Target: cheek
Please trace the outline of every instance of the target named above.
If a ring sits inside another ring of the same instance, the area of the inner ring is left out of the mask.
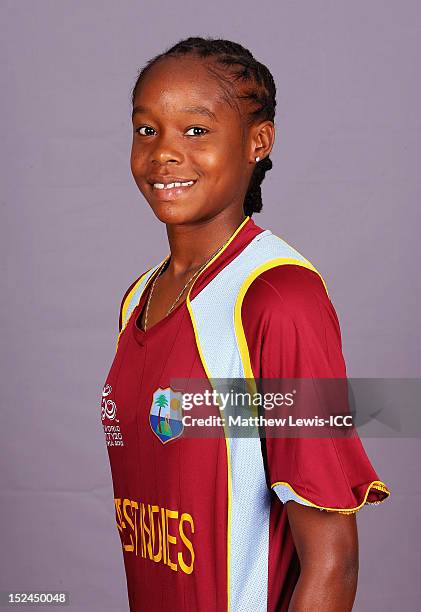
[[[225,150],[208,148],[204,148],[201,150],[196,150],[192,152],[191,159],[192,163],[197,165],[209,179],[218,179],[221,173],[226,167],[228,156],[228,149]]]
[[[139,177],[145,173],[146,169],[146,161],[145,154],[141,152],[136,148],[132,148],[130,159],[130,166],[132,174],[135,178]]]

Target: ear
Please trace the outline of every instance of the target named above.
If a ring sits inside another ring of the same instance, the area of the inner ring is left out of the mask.
[[[275,139],[275,126],[273,122],[268,120],[266,120],[251,127],[251,131],[249,161],[254,164],[256,163],[255,159],[258,155],[261,161],[265,157],[269,156],[273,147]]]

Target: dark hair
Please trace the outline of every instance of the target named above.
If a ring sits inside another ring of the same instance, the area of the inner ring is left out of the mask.
[[[197,37],[189,37],[179,42],[164,52],[153,57],[139,72],[131,94],[131,102],[133,107],[138,85],[148,69],[160,60],[170,57],[182,55],[195,55],[201,58],[210,58],[206,68],[221,81],[222,88],[225,93],[224,98],[229,104],[234,105],[240,111],[238,101],[244,100],[255,105],[253,110],[249,107],[246,113],[246,125],[251,125],[257,121],[264,120],[274,121],[276,102],[276,87],[272,74],[266,66],[255,59],[251,52],[240,44],[228,40]],[[272,160],[267,156],[256,164],[248,187],[243,206],[245,214],[251,216],[255,212],[260,212],[262,208],[261,184],[265,176],[266,171],[272,169]]]

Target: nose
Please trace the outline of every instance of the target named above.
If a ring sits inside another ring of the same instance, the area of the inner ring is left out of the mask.
[[[156,139],[154,148],[151,152],[151,161],[154,162],[155,161],[161,164],[168,162],[181,162],[183,159],[183,154],[179,147],[175,144],[174,139],[172,139],[168,136],[164,136],[161,134],[159,138]]]

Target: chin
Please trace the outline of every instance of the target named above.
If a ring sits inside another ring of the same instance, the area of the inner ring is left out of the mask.
[[[163,223],[171,225],[185,224],[199,221],[203,215],[198,208],[185,202],[183,203],[162,202],[158,204],[155,201],[153,205],[149,202],[152,210],[157,219]]]

